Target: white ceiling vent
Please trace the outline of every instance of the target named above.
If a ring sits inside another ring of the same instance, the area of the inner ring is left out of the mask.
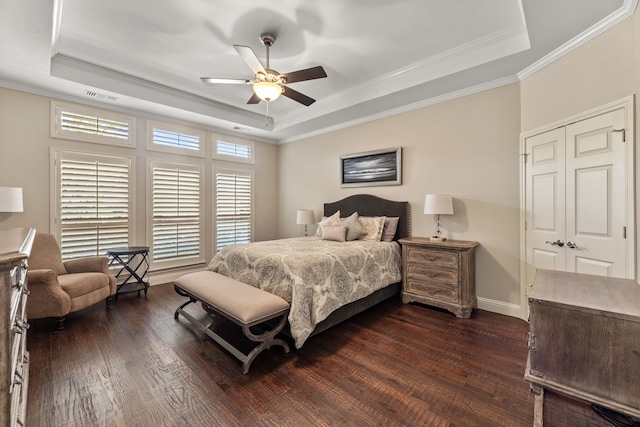
[[[104,101],[117,102],[118,98],[113,96],[104,94],[89,90],[84,90],[84,95],[89,97],[92,98]]]

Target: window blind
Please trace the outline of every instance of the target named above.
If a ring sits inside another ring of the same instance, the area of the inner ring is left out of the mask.
[[[58,206],[61,249],[63,259],[69,259],[88,256],[105,255],[107,250],[117,247],[128,246],[129,232],[129,164],[125,158],[120,161],[109,161],[112,159],[86,161],[62,158],[59,163]]]
[[[177,132],[173,132],[160,129],[153,129],[153,143],[176,148],[183,148],[198,151],[200,150],[200,137]]]
[[[153,239],[152,262],[186,260],[201,257],[201,229],[200,214],[201,210],[200,175],[200,170],[186,168],[152,167],[153,189],[152,199],[153,221],[152,233]]]
[[[251,146],[246,144],[233,143],[218,140],[216,147],[216,151],[218,155],[229,156],[236,157],[244,159],[252,159],[252,153]]]
[[[86,115],[76,114],[66,111],[62,111],[61,116],[61,129],[64,131],[76,132],[107,137],[125,139],[129,139],[129,123]]]
[[[252,234],[252,195],[253,177],[251,172],[217,170],[216,175],[216,241],[217,251],[230,244],[251,242]]]

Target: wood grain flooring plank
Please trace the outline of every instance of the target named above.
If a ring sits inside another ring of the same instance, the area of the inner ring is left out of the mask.
[[[528,324],[521,320],[479,310],[474,311],[471,319],[456,319],[451,313],[415,304],[403,304],[397,299],[386,301],[307,341],[303,347],[286,354],[278,347],[259,354],[247,376],[241,373],[241,363],[210,339],[201,340],[201,334],[183,319],[174,320],[173,312],[185,299],[175,293],[171,284],[150,287],[146,300],[133,294],[121,296],[111,311],[106,311],[102,303],[70,315],[63,334],[53,334],[53,320],[34,320],[28,336],[31,364],[27,424],[31,426],[197,426],[362,426],[366,425],[458,427],[495,426],[531,426],[533,421],[533,398],[523,377],[526,361]],[[545,403],[545,426],[608,426],[584,403],[547,392]],[[194,304],[193,309],[203,314],[202,309]]]

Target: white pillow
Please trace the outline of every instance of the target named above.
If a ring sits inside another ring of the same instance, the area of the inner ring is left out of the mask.
[[[333,226],[337,226],[341,221],[340,215],[340,211],[338,210],[332,215],[328,217],[323,217],[323,219],[318,223],[318,227],[315,235],[319,237],[323,236],[322,235],[322,226],[324,225]]]
[[[351,241],[356,240],[367,234],[364,228],[361,224],[359,220],[359,216],[357,212],[352,214],[352,215],[340,222],[339,226],[344,226],[347,228],[346,239],[347,241]]]
[[[387,217],[384,216],[380,217],[360,217],[359,220],[366,232],[366,234],[359,240],[372,241],[380,241],[384,227],[384,223],[386,218]]]
[[[334,226],[324,225],[322,228],[322,240],[330,240],[342,242],[346,242],[347,227],[343,226]]]

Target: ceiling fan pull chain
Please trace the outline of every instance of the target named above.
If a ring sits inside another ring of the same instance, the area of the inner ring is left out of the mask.
[[[266,100],[266,110],[265,125],[268,129],[269,125],[269,100]]]

